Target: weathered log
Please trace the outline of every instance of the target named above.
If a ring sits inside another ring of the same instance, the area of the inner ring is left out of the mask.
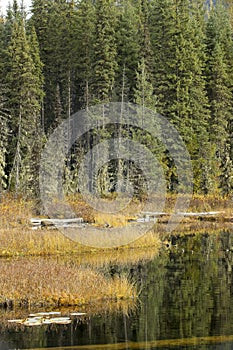
[[[30,220],[33,227],[54,227],[66,227],[77,224],[81,224],[84,222],[83,218],[79,217],[81,218],[63,219],[55,219],[37,218],[31,218],[31,220]]]

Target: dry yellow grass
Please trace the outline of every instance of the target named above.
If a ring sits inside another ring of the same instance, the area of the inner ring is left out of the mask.
[[[233,200],[232,196],[228,196],[212,195],[214,194],[208,195],[194,194],[191,199],[189,207],[187,209],[188,212],[195,212],[216,211],[224,211],[226,215],[232,215],[233,204]],[[166,203],[164,211],[170,212],[174,207],[177,196],[175,195],[169,194],[166,199]]]
[[[0,305],[11,306],[63,306],[80,305],[95,302],[99,300],[114,300],[133,299],[137,297],[137,292],[135,286],[130,283],[125,276],[112,279],[108,279],[99,273],[87,268],[79,268],[76,266],[71,266],[64,263],[59,263],[52,260],[38,258],[30,259],[21,258],[8,261],[4,261],[0,260],[0,272],[1,276],[0,283]]]
[[[22,227],[27,226],[29,221],[30,217],[32,217],[33,209],[35,208],[35,204],[34,202],[29,200],[25,200],[21,198],[16,199],[10,195],[6,195],[0,199],[0,229],[3,228],[7,228]]]
[[[148,254],[152,256],[156,255],[161,245],[161,243],[158,233],[154,234],[150,233],[146,234],[134,242],[131,243],[126,246],[122,246],[116,249],[99,249],[86,246],[81,246],[80,244],[68,239],[60,232],[56,230],[38,230],[34,231],[27,228],[15,228],[9,229],[0,229],[0,257],[25,256],[35,256],[58,255],[68,255],[83,254],[95,252],[99,252],[100,255],[106,252],[110,256],[118,256],[119,262],[122,261],[122,255],[126,254],[127,258],[132,261],[135,259],[135,263],[140,258],[144,257],[147,258]],[[136,249],[139,252],[131,252]]]
[[[30,218],[35,216],[36,203],[29,201],[18,198],[17,200],[8,195],[1,199],[0,206],[0,256],[42,255],[61,254],[72,254],[84,252],[92,252],[94,248],[80,246],[79,244],[70,240],[56,230],[40,230],[34,231],[30,229]],[[126,212],[113,215],[107,214],[103,215],[95,213],[78,195],[70,197],[68,200],[75,211],[77,216],[82,216],[87,220],[94,222],[94,216],[97,225],[101,227],[107,224],[114,227],[126,226],[128,218],[142,209],[143,204],[138,201],[133,201],[125,211]],[[222,219],[232,217],[232,199],[213,196],[196,196],[192,198],[191,204],[187,211],[207,211],[212,210],[214,211],[223,210],[224,212]],[[156,225],[155,234],[148,234],[127,246],[119,247],[119,250],[155,248],[157,251],[161,244],[160,239],[161,235],[166,231],[166,222],[170,216],[160,220],[160,224]],[[176,228],[176,232],[181,230],[190,232],[190,227],[198,229],[207,225],[205,221],[199,221],[194,218],[185,218],[179,227]],[[169,212],[173,208],[175,201],[175,196],[169,195],[167,199],[165,210]],[[183,225],[186,221],[188,224]],[[208,223],[208,227],[212,225]]]
[[[28,228],[22,227],[23,228],[17,227],[14,228],[0,229],[0,256],[23,256],[42,255],[50,255],[71,254],[80,252],[80,246],[67,238],[63,234],[56,230],[40,230],[34,231]]]
[[[128,217],[124,215],[120,214],[96,214],[98,213],[94,214],[94,221],[95,225],[99,226],[118,227],[122,227],[127,225],[128,223]]]

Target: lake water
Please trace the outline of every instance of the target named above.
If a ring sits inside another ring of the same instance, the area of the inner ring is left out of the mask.
[[[132,281],[136,282],[140,291],[140,296],[135,308],[126,314],[120,311],[116,312],[106,312],[89,316],[82,322],[75,322],[70,325],[31,327],[20,329],[2,329],[0,333],[0,350],[17,349],[39,349],[51,347],[62,349],[99,349],[103,350],[124,349],[153,349],[226,350],[233,349],[233,232],[225,231],[219,233],[203,234],[174,238],[171,248],[165,248],[151,261],[142,261],[119,267],[115,266],[104,267],[112,274],[128,273]]]

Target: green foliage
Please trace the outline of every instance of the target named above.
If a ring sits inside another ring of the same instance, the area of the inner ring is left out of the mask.
[[[13,136],[9,144],[10,149],[8,157],[9,177],[9,186],[17,192],[25,192],[30,191],[35,192],[38,185],[36,181],[36,168],[38,168],[38,162],[39,158],[35,159],[36,150],[39,151],[38,146],[38,141],[40,138],[40,124],[38,120],[43,93],[42,88],[39,53],[36,49],[36,37],[31,38],[33,45],[30,46],[30,41],[27,36],[24,20],[20,12],[16,12],[12,27],[11,39],[7,48],[8,58],[8,71],[6,76],[7,96],[7,107],[11,113],[10,127]]]
[[[115,82],[115,78],[117,66],[116,55],[117,52],[115,34],[116,18],[114,2],[113,0],[104,0],[96,2],[96,17],[94,53],[93,67],[94,71],[94,80],[92,85],[93,102],[109,102],[111,99]]]
[[[157,96],[157,110],[171,121],[177,128],[185,142],[193,162],[193,166],[195,182],[194,185],[196,190],[208,192],[211,187],[210,178],[210,148],[207,128],[209,116],[208,106],[208,102],[205,89],[205,79],[203,73],[204,66],[203,51],[204,46],[203,39],[204,33],[200,31],[200,25],[198,21],[197,9],[192,8],[192,14],[190,14],[190,6],[189,1],[155,0],[153,3],[153,10],[151,18],[152,44],[154,49],[155,63],[155,92]],[[176,169],[169,173],[171,177],[176,178]],[[171,188],[175,187],[171,182]]]
[[[136,86],[136,71],[137,71],[140,54],[140,42],[139,38],[140,18],[137,12],[137,10],[133,5],[131,1],[127,0],[121,2],[121,6],[117,8],[116,38],[117,50],[117,68],[116,77],[115,92],[114,101],[116,98],[117,101],[122,100],[122,95],[125,102],[131,101],[131,103],[134,99],[134,90]]]
[[[19,8],[16,1],[8,8],[7,17],[0,20],[0,75],[2,83],[0,91],[2,111],[8,110],[7,115],[1,112],[0,153],[0,166],[1,188],[7,185],[14,190],[28,192],[31,186],[36,192],[40,150],[44,139],[62,121],[80,109],[87,109],[93,104],[119,101],[124,102],[135,102],[144,108],[149,108],[161,114],[174,124],[184,141],[190,154],[194,173],[194,190],[203,193],[222,191],[226,195],[232,191],[233,126],[232,115],[233,74],[232,3],[226,0],[218,1],[216,6],[207,7],[205,0],[97,0],[64,1],[60,0],[32,0],[32,17],[26,20],[24,10]],[[149,136],[133,131],[128,133],[122,128],[105,128],[88,132],[85,139],[76,142],[66,163],[65,176],[66,188],[77,188],[77,169],[73,171],[80,162],[83,155],[104,138],[124,136],[134,138],[147,145],[165,169],[168,188],[172,191],[176,191],[178,183],[177,170],[171,155],[158,140],[152,141]],[[125,172],[129,181],[129,173],[138,172],[126,162],[121,160],[112,163],[104,169],[100,187],[114,190],[118,178]],[[143,124],[143,115],[137,115],[141,119]],[[174,144],[174,152],[179,151]],[[150,123],[154,126],[153,117]]]
[[[87,109],[92,99],[90,86],[93,81],[93,62],[95,35],[95,25],[96,21],[95,14],[95,8],[92,0],[82,0],[79,4],[76,16],[76,24],[74,27],[74,38],[73,42],[74,48],[74,69],[76,77],[75,81],[78,88],[77,88],[75,92],[76,96],[75,101],[76,110],[83,109]]]
[[[5,96],[5,92],[3,86],[0,86],[1,91],[0,94],[0,195],[6,187],[7,185],[6,164],[6,157],[8,142],[8,130],[9,114],[5,107],[6,101]]]
[[[229,194],[232,188],[233,168],[232,160],[230,154],[231,145],[230,134],[230,127],[232,119],[233,106],[232,102],[233,66],[233,55],[232,32],[229,18],[222,4],[218,3],[216,7],[212,9],[209,15],[206,31],[207,63],[206,72],[207,70],[207,88],[210,105],[211,115],[211,122],[209,126],[209,131],[210,137],[215,153],[215,160],[218,178],[215,183],[222,189],[223,194]]]

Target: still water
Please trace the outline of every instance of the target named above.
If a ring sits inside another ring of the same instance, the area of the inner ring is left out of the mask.
[[[52,347],[62,349],[99,349],[103,350],[124,349],[151,349],[228,350],[233,349],[233,232],[225,231],[217,233],[192,235],[173,239],[172,245],[164,249],[151,261],[142,261],[118,267],[111,265],[105,268],[105,272],[111,275],[125,273],[136,283],[140,292],[140,296],[135,308],[127,313],[119,312],[106,312],[89,316],[82,322],[75,322],[70,325],[61,325],[54,327],[31,327],[20,329],[0,329],[0,350],[17,349],[37,349]]]

